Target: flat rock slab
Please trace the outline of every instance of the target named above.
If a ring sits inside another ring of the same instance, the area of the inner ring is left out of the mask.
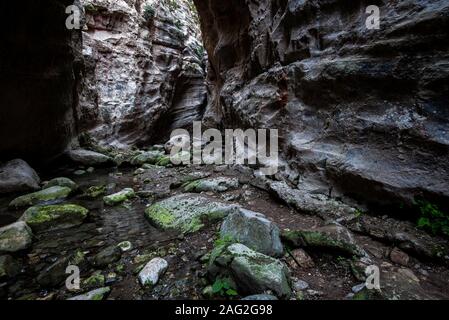
[[[333,250],[344,253],[350,256],[367,257],[368,255],[356,242],[349,230],[338,224],[330,224],[323,227],[307,230],[284,231],[282,235],[283,239],[289,244],[295,247],[309,248],[321,248],[331,250]]]
[[[39,204],[43,204],[54,201],[58,200],[62,200],[68,197],[72,191],[71,189],[66,187],[55,186],[45,189],[29,194],[21,196],[13,200],[9,205],[9,207],[14,208],[31,207]]]
[[[156,285],[160,277],[164,274],[168,267],[167,261],[161,258],[155,258],[148,262],[145,266],[140,272],[138,276],[140,284],[143,286],[152,286]]]
[[[178,230],[184,233],[189,233],[198,231],[203,227],[206,220],[213,221],[223,218],[233,211],[237,209],[237,206],[229,205],[214,201],[206,197],[195,194],[182,194],[168,198],[156,203],[148,208],[145,212],[146,218],[155,226],[163,230],[173,229]]]
[[[70,228],[82,224],[88,214],[89,210],[78,205],[68,204],[66,205],[60,205],[38,206],[32,207],[26,210],[20,220],[24,221],[30,226],[33,231],[38,232],[52,230],[57,230]]]
[[[103,199],[105,203],[106,204],[110,206],[114,206],[136,197],[136,195],[133,189],[131,188],[127,188],[115,194],[105,196]]]
[[[71,150],[67,152],[68,157],[74,162],[87,166],[100,166],[111,165],[114,163],[113,159],[106,155],[96,152],[88,150],[80,149],[75,150]]]
[[[85,294],[80,295],[67,299],[68,300],[72,300],[91,301],[95,301],[104,300],[111,290],[110,287],[105,287],[97,289],[96,289]]]
[[[0,167],[0,194],[12,193],[17,192],[25,192],[38,190],[40,189],[39,182],[40,184],[40,179],[36,172],[24,161],[19,159],[17,159],[8,162],[1,166]]]
[[[189,192],[209,192],[207,191],[216,192],[224,192],[237,189],[239,186],[239,182],[238,178],[218,177],[219,178],[203,179],[199,180],[190,182],[184,185],[184,191]]]
[[[44,188],[48,188],[56,186],[65,187],[69,188],[73,191],[77,190],[78,189],[78,185],[72,180],[68,178],[62,177],[58,177],[60,178],[55,178],[49,181],[45,184]]]
[[[227,216],[223,222],[220,231],[220,236],[223,238],[230,238],[237,242],[245,245],[254,250],[267,255],[279,257],[283,255],[283,246],[281,242],[279,228],[262,214],[241,208],[240,208]]]
[[[0,253],[9,252],[14,252],[26,249],[30,247],[32,243],[33,236],[32,231],[28,225],[24,221],[20,221],[1,228],[0,229]]]
[[[291,281],[288,269],[281,261],[263,254],[257,252],[241,244],[234,244],[227,246],[223,246],[215,248],[211,255],[211,259],[207,270],[212,277],[223,276],[232,276],[240,291],[247,294],[262,294],[268,290],[272,291],[280,298],[286,299],[290,297],[292,293],[291,286]]]

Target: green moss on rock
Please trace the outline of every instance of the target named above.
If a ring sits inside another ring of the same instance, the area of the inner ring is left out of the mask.
[[[107,196],[103,198],[104,201],[106,205],[114,206],[136,197],[136,195],[133,189],[131,188],[127,188],[117,193]]]
[[[73,190],[67,187],[55,186],[46,189],[19,197],[13,200],[8,206],[14,208],[19,208],[32,206],[52,201],[60,200],[64,199],[68,197]]]

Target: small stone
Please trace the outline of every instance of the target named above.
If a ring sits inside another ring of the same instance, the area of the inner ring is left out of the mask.
[[[90,300],[94,301],[103,300],[110,292],[111,291],[109,287],[103,287],[105,288],[100,288],[89,292],[85,294],[80,295],[67,299],[70,300],[86,300],[86,301]]]
[[[241,299],[241,300],[250,301],[263,301],[278,300],[278,298],[272,295],[264,294],[255,294],[257,295],[253,295],[247,296]]]
[[[134,175],[140,175],[145,173],[145,169],[141,168],[139,168],[134,171]]]
[[[117,205],[125,201],[136,197],[136,195],[133,189],[131,188],[127,188],[117,193],[107,196],[103,198],[104,201],[106,205],[112,206]]]
[[[306,290],[309,286],[309,285],[306,281],[300,280],[298,280],[293,283],[293,288],[294,286],[295,291],[299,291]]]
[[[365,288],[365,283],[360,283],[362,284],[359,284],[355,286],[352,287],[352,291],[355,295],[356,294],[361,291]]]
[[[207,286],[202,290],[202,294],[204,298],[208,299],[212,299],[214,297],[214,293],[213,288],[210,284],[209,286]]]
[[[393,248],[393,249],[390,254],[390,257],[391,261],[397,264],[404,266],[408,266],[409,262],[409,256],[404,252],[397,248]]]
[[[145,266],[140,272],[138,276],[140,282],[142,286],[148,286],[148,285],[152,286],[156,285],[159,280],[160,276],[164,274],[168,267],[167,261],[161,258],[155,258],[148,262]]]
[[[118,246],[121,250],[122,252],[126,252],[131,250],[132,248],[132,243],[129,241],[126,241],[119,243]]]
[[[306,269],[312,268],[316,265],[315,264],[312,258],[302,249],[298,248],[291,251],[291,254],[294,260],[295,264],[299,264],[299,266]]]
[[[95,288],[104,287],[105,283],[105,276],[100,273],[101,272],[96,272],[88,278],[82,282],[82,289],[85,290],[90,290]]]
[[[75,170],[73,174],[77,176],[81,176],[86,174],[86,171],[84,170]]]
[[[87,168],[86,172],[87,170],[87,173],[92,173],[96,170],[92,167],[88,167],[90,168]]]

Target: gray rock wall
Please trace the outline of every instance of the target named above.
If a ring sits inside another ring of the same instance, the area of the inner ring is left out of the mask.
[[[281,134],[282,154],[299,177],[290,174],[291,182],[308,191],[343,196],[359,197],[378,203],[411,203],[414,196],[424,196],[432,201],[448,203],[449,193],[449,133],[449,53],[448,48],[449,2],[438,0],[404,1],[294,0],[229,0],[195,0],[199,13],[210,63],[209,78],[211,95],[204,120],[205,124],[235,127],[278,128]],[[371,4],[379,5],[381,12],[381,30],[367,30],[365,22],[368,16],[365,9]]]
[[[120,147],[152,141],[164,141],[172,129],[191,126],[192,121],[201,119],[206,100],[204,52],[202,48],[199,28],[193,8],[188,1],[122,0],[118,1],[106,0],[82,0],[86,11],[87,23],[83,35],[84,46],[83,51],[86,62],[83,87],[80,99],[80,125],[102,144]]]

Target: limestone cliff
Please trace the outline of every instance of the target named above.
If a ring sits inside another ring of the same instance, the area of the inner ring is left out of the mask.
[[[171,129],[191,126],[192,121],[201,119],[206,102],[204,55],[195,8],[189,1],[119,0],[83,0],[87,21],[83,34],[83,52],[85,60],[84,79],[79,108],[79,121],[82,128],[90,131],[91,136],[103,144],[120,147],[152,141],[166,139]]]

